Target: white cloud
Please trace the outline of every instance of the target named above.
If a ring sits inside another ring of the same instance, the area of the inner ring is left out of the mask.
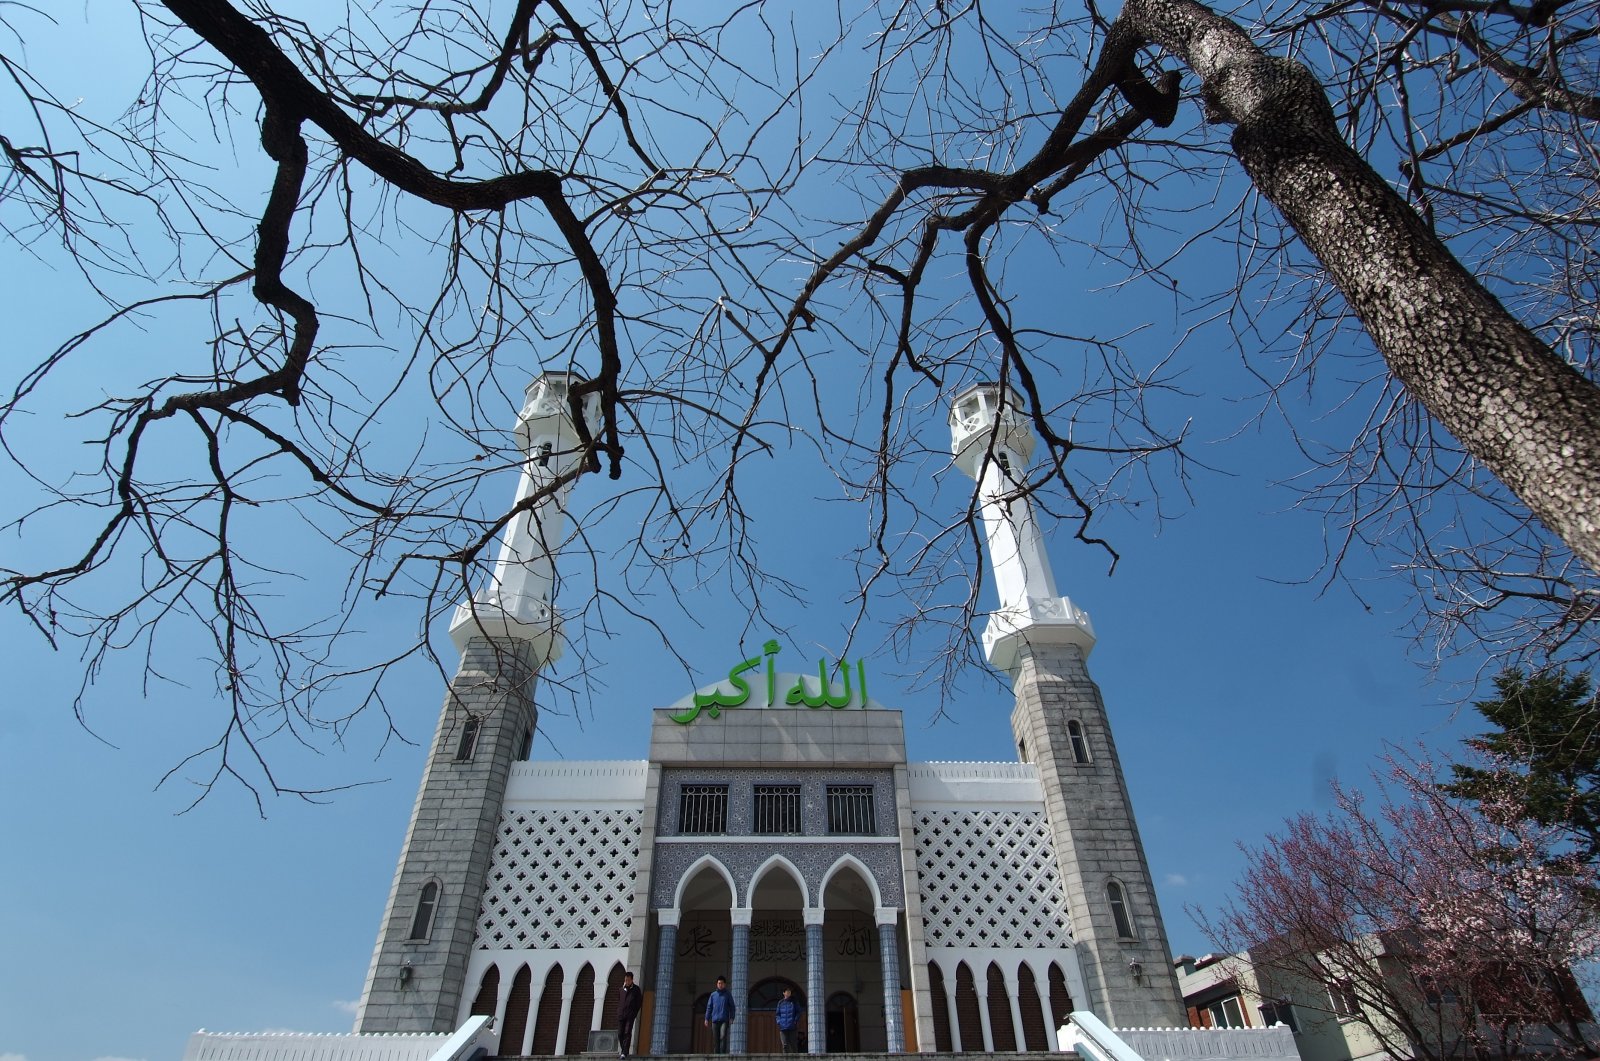
[[[335,1000],[332,1004],[335,1009],[353,1016],[357,1013],[359,1006],[359,1002],[355,1000]],[[5,1061],[1,1057],[0,1061]]]
[[[26,1056],[18,1053],[0,1053],[0,1061],[27,1061]]]
[[[1183,887],[1187,886],[1189,882],[1187,877],[1181,874],[1175,873],[1167,873],[1163,879],[1163,885],[1170,887]]]

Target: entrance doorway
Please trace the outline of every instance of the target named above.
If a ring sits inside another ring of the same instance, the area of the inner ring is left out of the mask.
[[[825,1051],[829,1053],[852,1053],[860,1051],[860,1036],[857,999],[849,992],[837,992],[828,997],[825,1011],[826,1021]]]
[[[781,1040],[775,1021],[775,1010],[785,988],[793,990],[793,1000],[799,1008],[800,1021],[798,1025],[800,1053],[806,1052],[807,1029],[805,996],[796,983],[786,978],[774,977],[762,981],[751,989],[748,1001],[747,1048],[750,1053],[781,1053]]]

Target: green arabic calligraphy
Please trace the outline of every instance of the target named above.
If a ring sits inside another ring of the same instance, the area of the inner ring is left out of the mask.
[[[796,705],[802,703],[811,708],[826,706],[836,709],[847,707],[852,699],[850,669],[844,661],[839,661],[838,667],[843,679],[843,693],[837,696],[833,695],[825,658],[818,661],[818,691],[814,694],[807,692],[805,677],[799,677],[786,695],[785,704]],[[865,684],[864,665],[858,660],[857,667],[860,673],[864,704],[865,702]]]
[[[774,658],[781,648],[777,640],[768,640],[763,647],[763,655],[742,661],[729,670],[727,682],[733,690],[728,692],[720,685],[710,692],[693,694],[691,706],[680,714],[667,716],[679,724],[690,724],[704,711],[712,718],[719,718],[722,710],[744,706],[751,699],[751,684],[743,675],[759,666],[766,659],[766,691],[765,706],[772,707],[777,701],[777,672]],[[836,662],[836,669],[842,679],[842,692],[835,694],[825,657],[818,660],[818,680],[815,692],[809,691],[806,677],[799,677],[786,694],[783,703],[790,706],[804,705],[811,708],[843,709],[853,701],[850,666],[843,660]],[[868,698],[864,661],[858,659],[855,666],[856,685],[864,709]]]

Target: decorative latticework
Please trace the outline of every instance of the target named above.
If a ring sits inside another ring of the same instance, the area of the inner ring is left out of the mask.
[[[914,833],[928,945],[953,947],[1056,948],[1070,945],[1067,906],[1043,813],[1026,811],[965,811],[953,810],[921,810],[916,816]]]
[[[596,809],[592,810],[512,810],[503,815],[479,919],[476,946],[480,949],[536,949],[616,947],[627,946],[641,832],[640,810]]]

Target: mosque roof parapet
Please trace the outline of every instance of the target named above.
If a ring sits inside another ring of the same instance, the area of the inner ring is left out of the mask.
[[[902,712],[876,707],[735,707],[700,711],[687,723],[681,704],[653,711],[649,758],[665,765],[759,765],[792,764],[810,766],[899,765],[906,761]]]
[[[955,803],[978,805],[1016,804],[1043,804],[1043,790],[1036,767],[1032,763],[1009,762],[921,762],[908,764],[909,792],[913,805]]]
[[[591,806],[612,805],[639,806],[645,798],[650,762],[642,760],[534,760],[513,763],[510,770],[506,795],[506,803],[561,803]]]

